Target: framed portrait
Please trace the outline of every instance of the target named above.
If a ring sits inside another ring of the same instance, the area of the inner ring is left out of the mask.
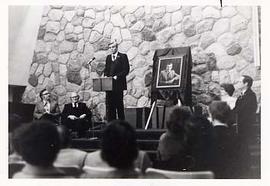
[[[156,78],[156,87],[157,89],[168,88],[178,88],[181,86],[182,78],[183,60],[184,56],[183,55],[181,56],[168,56],[160,57],[158,61],[157,75]]]

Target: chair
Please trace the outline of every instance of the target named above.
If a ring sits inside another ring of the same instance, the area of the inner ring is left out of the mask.
[[[71,176],[76,178],[80,177],[80,176],[83,172],[77,165],[71,166],[58,165],[56,166],[55,167],[62,170],[67,176]]]
[[[104,176],[111,172],[112,172],[116,169],[109,167],[95,167],[85,166],[84,165],[83,170],[85,174],[81,176],[85,178],[105,178]]]
[[[175,179],[214,179],[214,173],[210,171],[190,171],[186,172],[180,171],[181,172],[173,171],[162,170],[160,169],[149,168],[146,170],[146,174],[150,174],[148,175],[155,174],[161,174],[168,178]]]
[[[22,170],[25,165],[25,163],[23,162],[15,162],[17,163],[13,162],[15,163],[9,163],[8,173],[8,177],[11,178],[12,178],[14,174]]]

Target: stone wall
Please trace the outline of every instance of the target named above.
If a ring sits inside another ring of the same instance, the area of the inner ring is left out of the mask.
[[[93,91],[92,78],[100,76],[104,67],[106,55],[108,54],[108,43],[113,39],[117,39],[120,52],[127,53],[130,63],[130,72],[127,77],[128,87],[124,97],[125,107],[144,107],[150,105],[149,92],[149,81],[151,77],[153,53],[157,49],[171,47],[191,46],[193,62],[192,79],[193,99],[194,103],[208,104],[215,95],[219,95],[220,84],[224,82],[233,83],[237,90],[240,74],[246,74],[251,76],[255,79],[254,88],[260,100],[260,72],[255,68],[253,50],[252,7],[228,7],[200,6],[90,6],[49,6],[44,8],[33,58],[29,73],[29,83],[23,97],[23,102],[34,103],[39,99],[37,95],[41,89],[46,88],[52,92],[58,99],[61,109],[69,100],[68,93],[74,91],[78,92],[84,102],[103,118],[105,114],[105,94]],[[96,58],[89,69],[86,63],[94,57]]]

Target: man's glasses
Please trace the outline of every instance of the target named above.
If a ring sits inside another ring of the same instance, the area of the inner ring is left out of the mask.
[[[41,94],[44,95],[49,95],[51,93],[43,93],[45,94]]]

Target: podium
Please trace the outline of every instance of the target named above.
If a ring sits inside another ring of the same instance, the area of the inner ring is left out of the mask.
[[[113,90],[113,78],[111,77],[102,77],[98,78],[93,78],[93,90],[98,92],[111,91]]]

